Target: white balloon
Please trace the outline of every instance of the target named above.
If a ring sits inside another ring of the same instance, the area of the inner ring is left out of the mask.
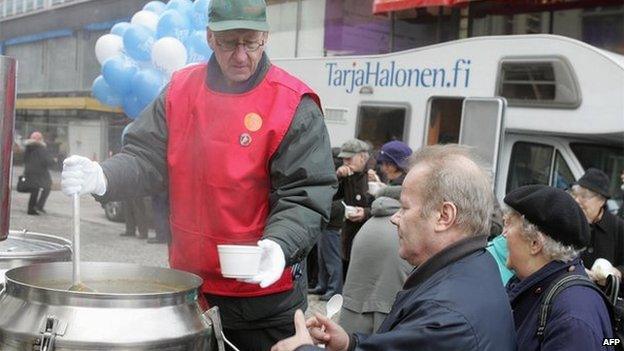
[[[96,57],[99,63],[102,64],[108,59],[123,53],[124,46],[122,37],[112,34],[105,34],[96,41],[95,50]]]
[[[187,51],[184,45],[178,39],[170,37],[164,37],[155,42],[152,49],[152,64],[158,69],[169,75],[170,75],[175,71],[185,66],[187,59]]]
[[[134,14],[131,20],[131,24],[141,25],[149,29],[154,32],[156,32],[157,26],[159,20],[159,16],[153,12],[144,10],[142,10]]]

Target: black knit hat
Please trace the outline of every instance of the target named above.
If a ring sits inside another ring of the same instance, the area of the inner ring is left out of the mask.
[[[571,196],[561,189],[542,185],[528,185],[513,190],[506,195],[504,200],[506,204],[525,217],[528,221],[537,226],[539,230],[553,239],[566,245],[572,245],[579,250],[588,245],[590,234],[590,229],[583,211]]]
[[[582,187],[592,191],[608,199],[610,198],[609,185],[610,181],[608,176],[602,171],[596,168],[589,168],[581,178],[575,183]]]

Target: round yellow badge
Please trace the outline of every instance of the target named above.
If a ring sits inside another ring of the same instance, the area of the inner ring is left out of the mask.
[[[244,120],[244,124],[247,129],[252,132],[256,132],[257,131],[262,127],[263,121],[259,114],[255,113],[249,113],[245,116]]]

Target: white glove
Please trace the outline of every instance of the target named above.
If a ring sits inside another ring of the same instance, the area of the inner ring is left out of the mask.
[[[262,250],[261,259],[258,272],[253,278],[243,280],[244,282],[254,284],[259,284],[261,288],[265,288],[273,284],[279,280],[283,273],[285,266],[285,256],[280,245],[273,241],[268,239],[258,241],[258,245]]]
[[[96,162],[81,156],[73,155],[63,161],[63,169],[61,177],[61,183],[62,191],[65,195],[70,196],[77,194],[83,195],[91,193],[102,196],[106,191],[107,183],[101,166]]]

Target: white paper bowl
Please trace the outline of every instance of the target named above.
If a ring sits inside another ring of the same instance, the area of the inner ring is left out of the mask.
[[[612,264],[607,260],[603,258],[598,258],[594,263],[592,266],[591,270],[595,273],[597,278],[601,280],[606,279],[609,274],[609,273],[613,268]]]
[[[217,245],[222,276],[228,278],[244,279],[252,277],[258,273],[262,250],[259,246],[235,245]]]
[[[368,182],[368,193],[376,197],[380,190],[384,188],[385,186],[386,185],[380,182]]]
[[[357,210],[358,209],[354,206],[345,205],[345,218],[348,219],[349,219],[349,217],[356,214]]]

